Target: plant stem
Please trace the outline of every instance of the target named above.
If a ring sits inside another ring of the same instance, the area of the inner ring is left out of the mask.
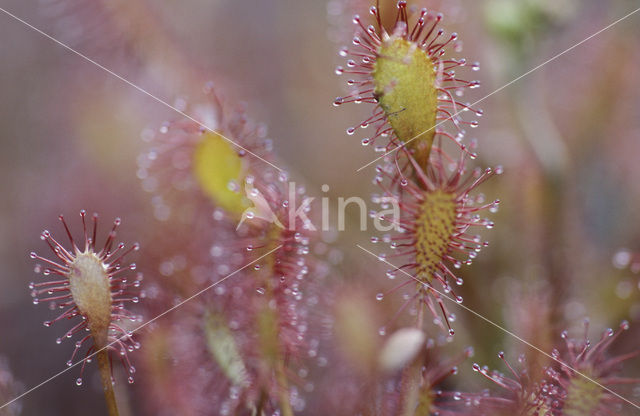
[[[260,395],[257,406],[256,407],[254,412],[252,412],[252,416],[262,416],[263,412],[263,408],[265,407],[265,403],[267,400],[267,394],[264,389],[262,389]],[[240,416],[241,414],[240,409],[238,409],[237,413],[236,411],[236,416]]]
[[[287,377],[285,373],[284,364],[282,360],[278,359],[275,365],[275,373],[278,386],[280,409],[282,413],[282,416],[293,416],[294,414],[290,403],[289,396],[289,391]]]
[[[401,383],[402,399],[402,414],[408,416],[415,416],[420,400],[420,389],[422,382],[422,364],[421,360],[414,360],[414,362],[408,364],[408,365],[403,371]],[[416,328],[422,330],[424,319],[424,308],[422,305],[418,310],[418,314],[416,318]]]
[[[104,392],[109,416],[119,416],[119,414],[116,402],[111,376],[111,368],[108,353],[106,349],[103,349],[97,353],[97,358]]]
[[[280,410],[282,416],[294,416],[289,397],[288,379],[285,370],[283,355],[280,344],[278,318],[277,313],[264,302],[261,306],[262,313],[260,315],[259,328],[262,348],[266,358],[268,359],[271,369],[274,373],[277,385]],[[266,289],[266,299],[273,299],[273,285],[271,281],[267,280],[263,283]],[[271,263],[268,268],[273,269],[275,263]]]

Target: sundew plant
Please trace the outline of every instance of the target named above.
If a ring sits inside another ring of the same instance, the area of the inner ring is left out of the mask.
[[[148,0],[44,0],[32,3],[8,0],[0,5],[1,154],[3,182],[0,313],[0,415],[187,415],[289,416],[298,415],[402,416],[603,416],[640,414],[640,194],[640,92],[639,4],[628,0],[423,0],[231,1],[155,2]]]

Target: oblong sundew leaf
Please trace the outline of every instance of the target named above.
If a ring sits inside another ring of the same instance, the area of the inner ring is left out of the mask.
[[[426,194],[416,226],[416,259],[418,275],[418,279],[423,282],[430,283],[433,278],[433,273],[438,270],[438,266],[443,260],[449,248],[450,240],[456,229],[457,208],[455,195],[439,190]]]
[[[438,104],[436,84],[436,70],[432,61],[424,50],[419,48],[417,44],[396,36],[391,36],[382,43],[378,50],[373,72],[374,86],[374,93],[398,139],[403,142],[407,143],[407,147],[414,150],[414,157],[422,166],[426,166],[434,137]]]
[[[418,398],[418,405],[415,411],[415,416],[428,416],[432,414],[432,408],[434,400],[434,392],[430,389],[426,388],[422,388],[419,393]]]
[[[220,367],[229,380],[236,386],[246,386],[249,382],[246,368],[235,341],[232,333],[226,326],[222,318],[209,312],[204,318],[205,334],[208,349],[215,361]]]
[[[85,317],[95,343],[101,347],[107,344],[109,327],[112,320],[111,310],[113,301],[110,286],[110,278],[107,272],[102,259],[92,251],[86,250],[82,252],[77,252],[75,259],[71,264],[70,271],[68,275],[69,289],[80,313]]]
[[[575,416],[593,414],[600,408],[604,395],[602,388],[590,380],[576,376],[571,378],[571,381],[567,389],[567,394],[563,411],[568,416]],[[592,379],[598,379],[589,374],[589,371],[584,371],[590,375]]]
[[[229,183],[233,181],[240,186],[244,178],[242,160],[232,145],[219,134],[214,132],[206,132],[195,149],[193,164],[194,174],[198,181],[204,194],[211,199],[213,203],[235,216],[240,216],[245,209],[250,206],[247,200],[242,193],[229,188]]]

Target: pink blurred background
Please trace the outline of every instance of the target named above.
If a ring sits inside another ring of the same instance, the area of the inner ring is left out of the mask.
[[[596,333],[627,318],[633,324],[620,349],[637,346],[640,303],[637,274],[611,259],[624,248],[640,253],[640,207],[640,58],[638,13],[478,104],[485,111],[479,127],[468,133],[480,141],[478,165],[504,165],[505,173],[483,187],[487,197],[501,199],[501,211],[495,216],[496,228],[484,234],[492,242],[471,268],[462,271],[466,283],[460,291],[467,305],[550,351],[559,331],[589,315]],[[247,103],[249,116],[268,125],[278,158],[297,183],[305,183],[311,195],[321,196],[320,185],[330,185],[329,197],[368,196],[377,189],[372,185],[373,167],[355,172],[376,155],[356,137],[347,136],[344,129],[363,120],[371,109],[354,105],[335,108],[330,103],[345,90],[345,79],[333,75],[339,47],[349,42],[352,28],[349,15],[356,6],[335,0],[211,1],[140,1],[111,14],[94,11],[89,2],[3,0],[0,6],[169,103],[198,96],[204,81],[212,79],[231,101]],[[136,177],[136,158],[146,147],[139,134],[178,114],[5,14],[0,15],[0,172],[2,177],[0,211],[0,355],[7,357],[14,376],[28,389],[63,369],[71,348],[54,344],[61,328],[45,328],[41,323],[51,315],[45,307],[32,305],[26,284],[35,279],[29,251],[45,251],[38,234],[46,227],[60,235],[59,213],[74,219],[80,209],[99,212],[105,221],[122,216],[121,239],[143,244],[137,262],[152,270],[144,256],[145,245],[171,243],[150,238],[157,224],[149,200]],[[474,102],[637,8],[637,1],[557,0],[460,0],[445,2],[445,30],[459,32],[467,61],[480,61],[481,71],[473,74],[483,82],[467,99]],[[345,231],[332,244],[336,271],[329,289],[334,294],[360,293],[378,314],[391,314],[401,301],[384,305],[370,301],[387,286],[383,266],[354,246],[368,243],[372,234],[358,231],[359,217],[353,209]],[[78,389],[74,383],[78,371],[70,370],[22,399],[25,415],[103,414],[97,370],[87,369],[94,381]],[[474,345],[477,361],[497,365],[497,350],[533,353],[508,336],[459,309],[455,345]],[[466,388],[486,388],[482,379],[473,376],[468,362],[455,382]],[[145,396],[144,384],[122,390],[137,415]],[[631,373],[640,369],[637,359]]]

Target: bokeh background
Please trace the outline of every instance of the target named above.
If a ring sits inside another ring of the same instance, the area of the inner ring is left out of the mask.
[[[479,106],[485,111],[479,127],[468,133],[479,140],[477,166],[502,165],[505,173],[482,187],[488,198],[502,200],[495,228],[485,233],[491,244],[471,266],[460,271],[466,282],[459,291],[466,305],[548,351],[558,342],[561,329],[580,327],[583,317],[590,316],[593,336],[627,318],[633,325],[615,349],[621,352],[639,348],[640,297],[633,253],[640,253],[640,71],[640,14],[635,14],[486,99]],[[331,106],[333,99],[345,92],[345,79],[333,75],[339,47],[350,42],[352,12],[367,13],[367,2],[300,0],[133,1],[101,8],[101,2],[52,0],[40,1],[2,0],[0,6],[171,104],[198,98],[204,82],[212,79],[230,101],[246,102],[249,116],[267,124],[279,160],[312,195],[332,198],[358,196],[370,200],[374,167],[355,172],[377,155],[360,144],[360,136],[346,136],[345,129],[367,117],[369,106]],[[136,262],[148,271],[158,267],[143,254],[145,246],[171,243],[171,236],[157,236],[158,221],[136,175],[136,158],[146,149],[140,132],[179,117],[175,112],[4,13],[0,15],[0,231],[0,350],[19,385],[1,397],[3,401],[62,370],[72,347],[54,343],[62,328],[45,328],[41,322],[51,317],[46,307],[32,305],[27,283],[35,279],[29,251],[45,251],[38,234],[46,227],[59,234],[58,214],[74,218],[79,210],[98,211],[105,221],[122,216],[121,240],[140,241],[143,247]],[[638,0],[470,0],[419,1],[445,11],[444,29],[459,32],[467,61],[480,61],[482,86],[466,97],[470,102],[481,98],[639,7]],[[402,301],[391,297],[376,303],[375,294],[389,287],[384,266],[354,245],[359,243],[380,253],[386,249],[370,244],[371,232],[360,232],[357,209],[349,210],[346,232],[327,234],[333,271],[326,288],[334,303],[353,302],[366,311],[374,329],[383,324]],[[84,387],[76,387],[77,368],[65,373],[20,400],[24,415],[104,414],[97,370],[89,367]],[[520,353],[544,362],[543,357],[487,323],[452,305],[449,309],[457,315],[455,340],[448,344],[436,328],[428,335],[454,352],[469,344],[477,352],[473,360],[499,368],[496,352],[504,349],[512,360]],[[143,414],[148,396],[144,382],[129,388],[120,382],[118,389],[128,403],[130,414]],[[451,384],[465,390],[487,388],[487,381],[472,372],[468,360]],[[318,385],[328,384],[339,375],[328,370],[318,373]],[[332,390],[318,388],[307,400],[321,403]],[[331,341],[338,345],[351,343],[348,333]],[[637,359],[626,371],[640,375]],[[330,185],[329,193],[320,193],[322,184]],[[134,362],[146,351],[131,354]],[[308,404],[308,415],[318,410]]]

